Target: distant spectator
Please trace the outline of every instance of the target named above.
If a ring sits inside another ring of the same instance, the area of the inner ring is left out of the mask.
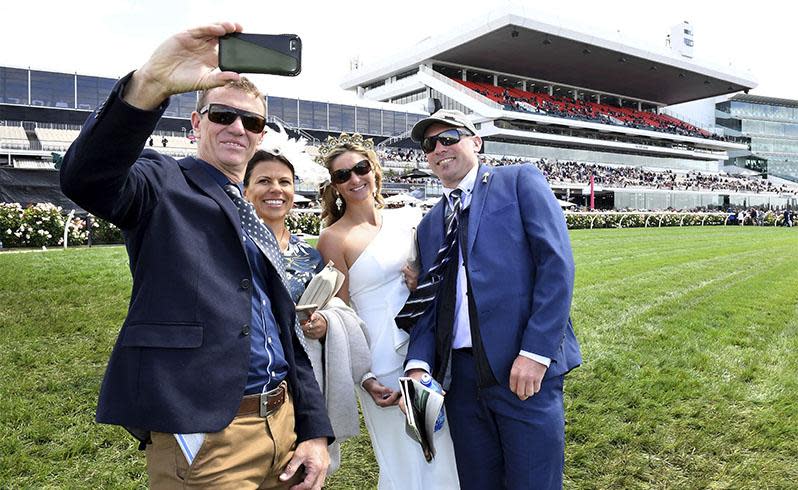
[[[166,147],[168,143],[168,139],[164,136],[161,141],[163,147]]]
[[[152,147],[154,145],[154,141],[152,137],[150,137],[148,141],[149,146]]]

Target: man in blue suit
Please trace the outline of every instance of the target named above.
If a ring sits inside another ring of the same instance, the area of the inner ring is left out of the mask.
[[[424,217],[417,230],[422,274],[435,266],[445,235],[445,221],[453,208],[458,215],[457,238],[432,305],[421,314],[412,330],[406,364],[407,374],[417,378],[429,371],[447,390],[445,404],[455,449],[461,488],[557,489],[562,487],[564,452],[563,376],[582,361],[569,316],[574,276],[572,252],[563,215],[543,175],[530,164],[501,167],[480,166],[477,158],[482,142],[473,123],[460,111],[440,110],[415,125],[410,136],[424,149],[431,169],[444,185],[444,198]],[[421,285],[429,278],[422,275]]]
[[[124,233],[134,283],[128,313],[109,361],[99,398],[97,421],[125,426],[146,448],[149,481],[152,488],[321,488],[329,461],[326,447],[333,439],[332,428],[307,355],[295,330],[295,307],[284,284],[282,256],[275,252],[273,235],[251,212],[252,208],[242,200],[240,184],[247,164],[264,135],[266,100],[252,83],[235,73],[217,71],[218,37],[242,29],[237,23],[220,23],[183,32],[164,42],[144,66],[119,81],[108,98],[88,120],[64,158],[60,176],[64,193],[85,209],[119,226]],[[167,107],[170,95],[201,90],[197,109],[190,118],[198,141],[197,156],[176,160],[144,146]]]

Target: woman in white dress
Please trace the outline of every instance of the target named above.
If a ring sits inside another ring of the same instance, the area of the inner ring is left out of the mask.
[[[331,176],[331,182],[322,195],[324,227],[317,246],[325,261],[332,260],[347,278],[338,295],[349,304],[365,322],[371,351],[372,370],[381,384],[388,388],[384,396],[391,406],[377,406],[369,396],[361,396],[361,406],[376,458],[380,468],[379,489],[440,489],[459,488],[454,453],[447,423],[435,436],[436,456],[430,464],[425,461],[420,445],[406,434],[404,416],[398,408],[399,388],[398,378],[402,376],[408,336],[396,326],[394,319],[409,295],[403,272],[412,246],[413,228],[421,218],[420,214],[411,208],[383,212],[381,191],[382,171],[371,141],[357,135],[331,138],[320,147],[320,155]]]

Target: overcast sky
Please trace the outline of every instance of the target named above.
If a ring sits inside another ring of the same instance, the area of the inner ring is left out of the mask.
[[[350,59],[357,57],[367,65],[408,48],[423,39],[484,17],[490,6],[512,5],[520,14],[536,19],[540,8],[545,8],[544,16],[558,18],[562,24],[578,29],[599,27],[617,37],[619,31],[626,43],[640,47],[662,47],[670,27],[686,19],[693,24],[696,59],[744,73],[748,71],[759,84],[752,94],[798,99],[798,66],[794,38],[798,19],[794,6],[782,0],[703,2],[692,0],[667,0],[662,2],[569,0],[540,7],[544,2],[529,0],[500,1],[480,0],[433,2],[428,0],[364,1],[334,0],[328,2],[224,0],[193,0],[188,2],[115,0],[53,1],[47,0],[13,0],[0,3],[0,31],[3,37],[0,65],[112,77],[118,77],[143,64],[160,42],[180,30],[218,20],[240,21],[246,32],[299,34],[303,40],[303,73],[296,78],[254,77],[261,89],[273,95],[298,96],[315,99],[350,97],[338,87],[349,70]]]

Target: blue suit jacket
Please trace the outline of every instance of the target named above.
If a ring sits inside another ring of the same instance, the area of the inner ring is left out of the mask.
[[[553,359],[545,377],[564,374],[582,363],[579,346],[573,332],[569,316],[574,277],[574,264],[564,216],[542,174],[531,164],[496,167],[480,166],[470,202],[467,244],[469,277],[473,290],[483,343],[490,366],[498,382],[506,387],[513,362],[521,350]],[[417,230],[422,272],[430,269],[444,236],[445,199],[441,199],[422,220]],[[407,358],[422,360],[433,366],[435,354],[436,307],[432,307],[421,317],[412,331]]]
[[[167,104],[158,111],[142,111],[128,105],[119,96],[127,79],[123,79],[113,90],[108,100],[91,116],[65,156],[60,173],[63,193],[87,210],[119,226],[125,234],[133,282],[129,310],[110,359],[99,397],[97,421],[134,428],[171,433],[217,432],[227,426],[236,414],[244,392],[249,367],[252,278],[243,243],[239,217],[235,205],[195,158],[177,160],[143,148]],[[298,441],[334,435],[308,357],[294,334],[294,304],[273,268],[266,281],[281,340],[290,369],[287,377],[295,405]]]

